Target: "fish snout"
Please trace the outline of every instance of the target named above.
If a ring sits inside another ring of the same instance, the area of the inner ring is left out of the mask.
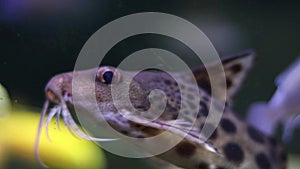
[[[50,79],[45,88],[45,90],[46,98],[50,101],[58,104],[59,103],[66,97],[71,97],[72,95],[71,91],[72,79],[72,74],[70,73],[63,73],[65,74],[61,74],[57,75]]]

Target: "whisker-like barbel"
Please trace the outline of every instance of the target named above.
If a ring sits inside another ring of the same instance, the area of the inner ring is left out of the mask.
[[[118,139],[112,138],[114,139],[106,138],[98,138],[90,136],[84,133],[80,127],[76,124],[66,106],[65,102],[63,102],[59,105],[51,109],[49,114],[44,125],[44,120],[49,107],[49,100],[46,100],[42,111],[40,120],[39,122],[37,134],[35,144],[35,155],[37,160],[44,168],[48,168],[48,167],[41,159],[39,153],[39,144],[41,136],[42,129],[45,124],[45,127],[46,133],[48,140],[52,140],[51,139],[49,135],[49,126],[51,122],[51,121],[55,115],[59,118],[60,115],[62,115],[65,126],[66,126],[70,133],[74,135],[74,137],[78,136],[86,140],[93,141],[101,142],[114,141]]]
[[[49,106],[49,100],[47,99],[44,104],[41,115],[38,126],[37,134],[35,144],[35,148],[34,153],[37,160],[42,166],[42,167],[47,168],[49,167],[44,163],[43,162],[40,157],[39,152],[39,145],[42,129],[43,124],[45,116]]]
[[[46,133],[48,140],[52,140],[51,139],[49,135],[49,125],[53,117],[56,115],[56,117],[60,118],[59,117],[59,114],[61,110],[61,108],[57,106],[53,108],[52,107],[49,114],[46,120],[45,126],[46,132]]]

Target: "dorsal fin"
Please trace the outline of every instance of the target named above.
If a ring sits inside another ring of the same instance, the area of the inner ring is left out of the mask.
[[[236,55],[222,57],[221,59],[224,69],[226,77],[227,102],[228,102],[239,88],[241,84],[247,73],[251,67],[255,56],[255,52],[252,50],[248,50],[240,53],[234,54]],[[204,66],[201,66],[193,70],[193,73],[196,79],[198,85],[209,93],[211,93],[211,87],[209,79],[208,74]],[[213,64],[209,64],[209,67],[212,68],[218,64],[211,63]],[[218,80],[218,73],[213,77],[210,77],[215,79],[213,80]],[[226,87],[219,85],[220,89]],[[221,90],[219,91],[223,91],[225,90]]]

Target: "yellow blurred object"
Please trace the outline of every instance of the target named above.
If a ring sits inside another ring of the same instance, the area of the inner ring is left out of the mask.
[[[11,110],[11,106],[10,99],[7,92],[4,87],[3,87],[1,83],[0,84],[0,121],[3,117],[4,118],[9,114]],[[1,152],[1,148],[0,150]]]
[[[78,168],[88,168],[99,169],[104,168],[105,159],[101,149],[91,142],[82,139],[74,136],[70,133],[64,125],[61,125],[59,130],[57,128],[53,121],[49,127],[49,133],[51,141],[46,136],[45,130],[43,130],[41,137],[39,148],[40,155],[43,162],[51,168],[68,168],[73,169]],[[34,146],[36,135],[37,127],[39,119],[39,114],[32,113],[25,111],[20,111],[16,112],[12,112],[10,117],[0,123],[0,141],[7,151],[24,159],[36,162],[34,154]]]
[[[105,158],[101,149],[95,144],[90,141],[84,140],[71,134],[64,125],[61,125],[59,130],[53,120],[49,126],[49,135],[51,139],[50,141],[46,135],[45,129],[43,129],[39,146],[39,154],[44,163],[50,168],[77,169],[87,168],[90,169],[101,169],[105,168]],[[7,99],[0,104],[0,114],[5,116],[0,117],[0,168],[5,168],[5,161],[12,156],[13,156],[26,161],[34,166],[39,166],[34,155],[34,148],[38,124],[40,116],[37,112],[28,111],[23,108],[17,111],[7,112],[10,108],[10,103],[4,87],[0,86],[0,97]]]

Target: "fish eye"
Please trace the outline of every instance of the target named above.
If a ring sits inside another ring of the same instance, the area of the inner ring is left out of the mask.
[[[108,72],[104,72],[102,76],[102,77],[105,82],[105,83],[110,84],[111,84],[113,77],[113,72],[111,71],[106,71]]]
[[[97,79],[101,81],[102,83],[107,84],[117,83],[120,79],[120,75],[118,71],[114,68],[110,67],[100,67],[97,72]]]

